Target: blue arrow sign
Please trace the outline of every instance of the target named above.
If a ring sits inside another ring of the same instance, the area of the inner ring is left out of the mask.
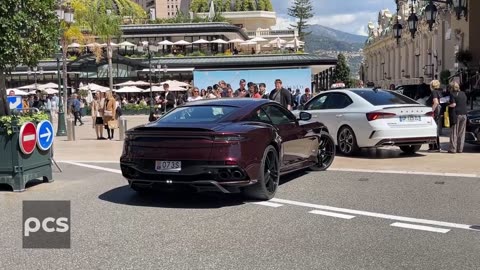
[[[54,133],[53,126],[51,122],[47,120],[45,120],[40,122],[37,126],[37,144],[38,148],[44,151],[50,149],[53,143],[54,139]]]
[[[9,103],[10,109],[15,109],[19,110],[23,108],[22,97],[20,96],[7,96],[7,99]]]

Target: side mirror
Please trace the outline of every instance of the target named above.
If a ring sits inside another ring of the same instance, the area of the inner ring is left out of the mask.
[[[298,121],[299,120],[304,121],[309,121],[312,117],[312,115],[310,113],[306,112],[300,112],[299,117]]]

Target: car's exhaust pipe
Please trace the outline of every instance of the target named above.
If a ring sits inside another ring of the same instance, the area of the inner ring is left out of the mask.
[[[227,180],[231,178],[231,175],[229,171],[220,171],[219,174],[219,178],[222,180]]]
[[[236,179],[240,179],[244,178],[244,174],[240,171],[238,170],[234,170],[232,174],[233,178]]]

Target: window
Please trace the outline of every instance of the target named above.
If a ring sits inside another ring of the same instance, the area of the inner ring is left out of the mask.
[[[232,113],[238,109],[238,107],[222,106],[193,106],[189,107],[180,107],[170,112],[158,120],[158,123],[211,123],[220,121],[223,118]]]
[[[259,109],[250,116],[245,120],[247,121],[260,122],[269,123],[267,124],[272,124],[272,123],[267,115],[263,109]]]
[[[358,95],[370,103],[375,106],[389,105],[406,104],[420,104],[415,101],[407,97],[397,93],[391,91],[381,90],[373,91],[375,90],[352,90],[352,92]]]
[[[347,95],[339,93],[332,93],[330,94],[329,94],[325,103],[325,109],[342,109],[347,107],[351,104],[353,103],[349,97]]]
[[[296,118],[288,111],[284,109],[277,106],[271,105],[264,107],[266,113],[271,120],[274,126],[275,125],[290,124],[288,123],[296,122]]]
[[[319,110],[324,109],[325,104],[328,94],[323,94],[325,95],[321,95],[315,98],[310,102],[309,102],[305,108],[307,110]]]

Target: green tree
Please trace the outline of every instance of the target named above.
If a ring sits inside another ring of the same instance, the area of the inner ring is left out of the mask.
[[[271,2],[271,0],[264,0],[265,2],[265,11],[273,11],[273,6]]]
[[[256,5],[255,0],[243,0],[242,7],[242,11],[252,11],[256,10]]]
[[[110,90],[113,90],[112,58],[113,51],[111,45],[112,39],[120,37],[122,32],[120,26],[122,22],[122,17],[114,11],[115,5],[114,0],[92,0],[87,9],[86,15],[84,19],[89,28],[91,34],[101,38],[107,45],[108,74],[109,78],[109,84]]]
[[[306,35],[310,34],[304,30],[310,25],[307,24],[308,20],[312,18],[314,14],[313,13],[313,7],[310,1],[311,0],[295,0],[292,7],[288,9],[288,15],[292,17],[296,18],[296,24],[290,25],[298,30],[298,32],[301,40],[304,40],[305,35]]]
[[[347,63],[346,59],[344,55],[340,53],[338,56],[334,74],[333,75],[332,79],[333,83],[337,82],[341,82],[345,83],[347,87],[350,87],[351,78],[350,73],[350,69]]]
[[[192,12],[200,13],[207,12],[208,12],[209,8],[209,1],[207,0],[193,0],[191,3],[190,8]]]
[[[257,10],[261,10],[262,11],[266,10],[266,4],[265,0],[258,0],[257,3]]]
[[[8,104],[6,100],[6,86],[5,82],[7,73],[14,69],[17,65],[22,64],[32,67],[37,65],[40,60],[51,56],[57,47],[59,23],[55,11],[57,0],[25,0],[21,1],[15,0],[0,0],[0,100],[7,109],[0,111],[0,116],[8,112]]]

